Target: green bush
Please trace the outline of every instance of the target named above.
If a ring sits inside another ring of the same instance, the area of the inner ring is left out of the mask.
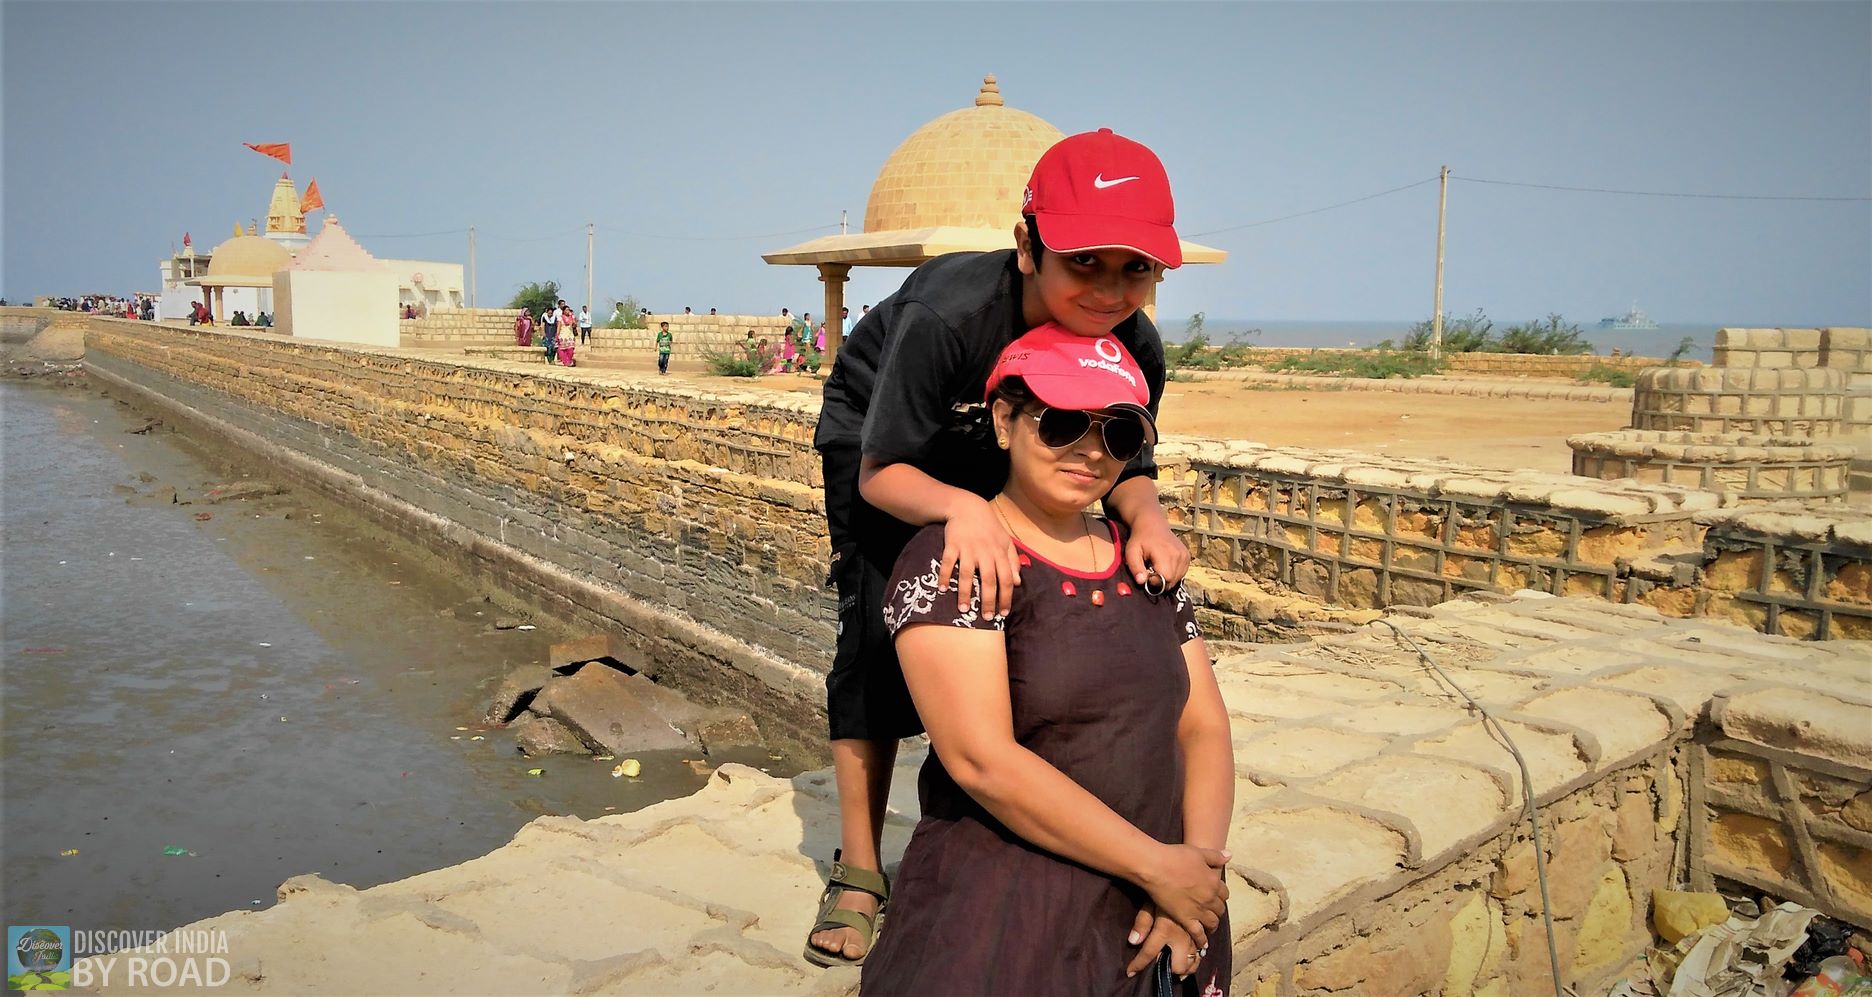
[[[701,354],[711,373],[719,376],[752,378],[764,374],[772,365],[773,355],[770,349],[762,349],[751,352],[737,344],[726,349],[705,351]]]
[[[1543,355],[1571,355],[1592,353],[1592,347],[1577,324],[1567,323],[1559,314],[1551,313],[1544,319],[1511,326],[1485,347],[1489,352]]]
[[[1635,383],[1635,374],[1631,371],[1601,363],[1597,363],[1578,376],[1578,380],[1589,382],[1600,382],[1616,387],[1632,387]]]
[[[1205,312],[1196,312],[1187,322],[1180,342],[1166,350],[1166,369],[1174,369],[1184,367],[1202,367],[1206,369],[1216,369],[1220,365],[1204,367],[1204,363],[1209,351],[1209,338],[1203,330]]]
[[[1441,365],[1424,353],[1380,351],[1376,353],[1316,353],[1305,356],[1288,357],[1267,368],[1273,372],[1333,375],[1371,379],[1409,378],[1436,373]]]
[[[647,327],[642,310],[642,305],[634,295],[627,295],[622,298],[614,300],[612,316],[606,323],[605,327],[615,329],[638,329]]]
[[[521,285],[511,299],[507,308],[524,309],[537,320],[547,308],[556,306],[561,296],[560,288],[554,280],[543,282],[531,282]]]
[[[1458,318],[1446,313],[1443,318],[1442,350],[1446,353],[1475,352],[1486,350],[1491,338],[1492,323],[1480,308],[1472,314]],[[1429,351],[1433,332],[1433,319],[1426,319],[1415,324],[1407,332],[1402,344],[1403,351]]]

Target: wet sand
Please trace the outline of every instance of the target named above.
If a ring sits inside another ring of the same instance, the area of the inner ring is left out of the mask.
[[[150,419],[90,390],[0,381],[4,408],[4,759],[4,885],[12,920],[100,929],[162,929],[219,911],[271,905],[277,884],[304,871],[360,886],[389,881],[486,853],[540,813],[601,817],[692,792],[706,782],[677,752],[642,753],[642,779],[611,779],[610,765],[581,756],[521,757],[503,731],[477,728],[490,686],[511,666],[546,660],[549,642],[569,635],[540,617],[534,630],[495,630],[494,618],[526,614],[440,570],[415,546],[385,537],[335,504],[306,493],[205,505],[208,488],[261,473],[232,455],[204,453],[164,426],[133,434]],[[717,757],[791,774],[800,766],[752,749]],[[194,505],[159,504],[147,498],[166,484]]]

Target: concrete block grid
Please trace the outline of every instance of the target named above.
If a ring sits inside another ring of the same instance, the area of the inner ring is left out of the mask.
[[[1569,436],[1575,475],[1606,480],[1625,478],[1705,490],[1743,500],[1801,499],[1824,503],[1846,502],[1849,470],[1856,449],[1850,444],[1825,442],[1811,439],[1625,430]]]
[[[1872,925],[1872,753],[1863,734],[1872,724],[1864,705],[1846,701],[1815,703],[1774,688],[1716,695],[1710,707],[1711,730],[1700,739],[1692,755],[1692,783],[1697,792],[1693,815],[1690,880],[1697,889],[1711,889],[1724,882],[1738,884],[1811,906],[1861,926]],[[1814,737],[1792,738],[1789,730],[1844,730],[1848,739],[1830,742]]]
[[[1699,591],[1695,593],[1695,615],[1722,618],[1769,633],[1817,639],[1872,639],[1872,513],[1831,508],[1823,514],[1798,503],[1747,506],[1697,515],[1697,524],[1706,530]],[[1684,606],[1685,589],[1663,586],[1645,599],[1666,609],[1670,601]]]
[[[755,329],[756,339],[765,338],[777,354],[788,324],[776,315],[736,315],[652,314],[646,317],[646,327],[641,329],[593,329],[593,347],[640,351],[647,356],[655,355],[655,339],[661,322],[668,320],[673,339],[672,356],[694,358],[707,353],[741,349],[748,329]]]
[[[1632,429],[1700,433],[1726,433],[1783,437],[1831,437],[1841,431],[1846,374],[1830,368],[1795,368],[1719,367],[1702,369],[1656,369],[1639,372],[1633,396]]]
[[[1173,523],[1184,531],[1197,563],[1217,569],[1248,572],[1337,605],[1370,608],[1400,605],[1431,605],[1468,591],[1505,591],[1528,588],[1560,595],[1589,595],[1617,602],[1628,601],[1626,562],[1663,551],[1695,549],[1700,538],[1689,513],[1718,507],[1720,497],[1706,492],[1632,482],[1600,483],[1552,473],[1492,471],[1428,460],[1394,459],[1379,467],[1367,454],[1211,443],[1196,449],[1166,500]]]
[[[1231,991],[1261,997],[1319,997],[1331,993],[1544,993],[1549,970],[1519,768],[1456,694],[1391,631],[1375,626],[1305,644],[1264,645],[1219,659],[1216,671],[1235,732],[1237,780],[1229,875],[1236,973]],[[668,993],[707,981],[724,993],[855,994],[857,973],[810,969],[797,957],[838,831],[830,771],[782,781],[730,764],[696,796],[598,820],[540,817],[499,850],[461,865],[360,891],[307,876],[288,880],[271,910],[234,912],[190,927],[225,929],[240,982],[254,992]],[[1804,797],[1834,800],[1820,818],[1850,827],[1864,815],[1865,757],[1872,751],[1872,679],[1862,665],[1872,647],[1779,640],[1720,624],[1668,620],[1645,608],[1527,594],[1392,615],[1462,688],[1494,711],[1526,757],[1546,854],[1562,979],[1581,993],[1604,985],[1649,943],[1650,891],[1730,868],[1721,833],[1691,834],[1692,823],[1715,829],[1722,813],[1696,814],[1725,792],[1696,750],[1737,741],[1774,756]],[[1807,896],[1827,913],[1865,924],[1854,885],[1872,863],[1865,841],[1828,830],[1815,836],[1815,867],[1849,873]],[[925,753],[918,747],[901,756],[884,835],[887,863],[898,861],[917,818],[913,772]],[[365,945],[423,956],[383,961],[329,958]]]
[[[1714,366],[1726,368],[1810,369],[1826,366],[1822,361],[1823,330],[1817,329],[1762,328],[1723,328],[1718,330],[1713,347]]]

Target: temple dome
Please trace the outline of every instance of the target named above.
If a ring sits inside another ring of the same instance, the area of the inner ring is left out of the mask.
[[[198,282],[204,285],[272,286],[271,274],[289,266],[292,257],[289,251],[274,241],[259,235],[238,235],[227,240],[214,248],[206,273]]]
[[[1039,157],[1065,135],[1039,116],[1005,106],[993,75],[987,75],[972,107],[949,112],[918,128],[888,157],[870,191],[863,228],[866,233],[951,226],[978,229],[1010,229],[1017,219],[1026,184]]]

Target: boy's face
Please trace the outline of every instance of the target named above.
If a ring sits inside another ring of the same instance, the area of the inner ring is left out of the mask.
[[[1126,249],[1098,249],[1065,254],[1043,249],[1045,260],[1036,268],[1024,222],[1015,226],[1018,265],[1030,293],[1023,297],[1023,317],[1031,327],[1051,320],[1080,336],[1103,336],[1138,310],[1145,301],[1152,286],[1161,278],[1162,268],[1147,257]]]

